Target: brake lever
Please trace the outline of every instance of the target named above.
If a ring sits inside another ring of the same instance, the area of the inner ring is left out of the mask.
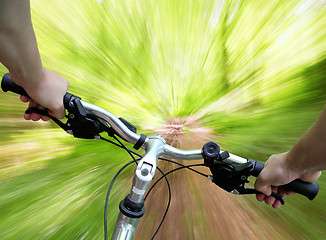
[[[257,194],[262,193],[252,188],[245,188],[245,184],[249,182],[248,178],[250,175],[250,171],[252,163],[248,162],[248,163],[239,164],[239,165],[235,167],[225,164],[219,165],[215,163],[215,166],[209,166],[215,170],[211,170],[213,174],[212,181],[217,185],[223,189],[231,193],[239,195],[250,194]],[[283,206],[284,204],[284,197],[274,192],[272,192],[271,196],[280,201]],[[237,169],[242,169],[240,171]],[[215,175],[218,174],[219,176]]]
[[[202,154],[204,158],[204,164],[211,170],[212,176],[211,178],[212,182],[219,186],[221,188],[228,192],[239,195],[248,194],[257,194],[262,193],[252,188],[245,188],[245,184],[250,182],[249,181],[248,177],[252,175],[253,167],[253,162],[248,162],[236,165],[236,166],[223,162],[223,160],[228,159],[229,155],[227,151],[220,153],[220,149],[218,145],[214,142],[209,142],[204,145],[202,150]],[[273,192],[271,196],[280,201],[283,206],[284,204],[284,200],[283,196]]]
[[[47,110],[43,110],[33,107],[28,108],[25,112],[25,114],[36,113],[41,115],[44,116],[48,117],[53,121],[60,127],[65,131],[67,131],[67,126],[57,118],[50,115]],[[68,117],[67,115],[66,117]]]
[[[264,194],[260,192],[255,189],[251,188],[244,188],[242,185],[242,187],[235,189],[232,191],[230,192],[233,194],[243,195],[246,194]],[[283,206],[285,204],[284,197],[281,195],[274,192],[272,192],[270,196],[274,197],[275,199],[280,201]]]
[[[105,122],[98,119],[92,119],[86,116],[86,112],[82,105],[81,105],[79,101],[74,105],[77,107],[72,107],[68,110],[69,112],[68,116],[65,117],[69,119],[64,123],[58,119],[50,115],[47,110],[43,110],[33,107],[28,108],[25,112],[26,114],[35,113],[45,116],[49,117],[61,128],[66,132],[78,138],[93,139],[97,137],[100,132],[107,131],[109,134],[110,129]]]

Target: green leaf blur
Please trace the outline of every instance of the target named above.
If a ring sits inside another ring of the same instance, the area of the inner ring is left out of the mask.
[[[69,91],[110,111],[117,116],[122,116],[139,127],[139,132],[157,128],[169,119],[175,117],[194,116],[202,121],[205,126],[214,132],[215,139],[224,149],[241,156],[264,161],[272,154],[287,151],[318,117],[326,102],[326,0],[276,0],[272,1],[254,0],[231,1],[193,0],[136,1],[54,0],[50,1],[32,0],[32,18],[44,66],[58,72],[69,79],[70,84]],[[35,123],[23,121],[24,106],[14,94],[0,93],[0,172],[0,239],[103,239],[103,208],[107,188],[116,171],[129,160],[125,152],[111,145],[93,140],[78,140],[62,132],[51,123]],[[268,213],[267,216],[280,223],[296,239],[319,239],[326,234],[326,179],[323,175],[319,180],[320,192],[316,199],[311,202],[300,196],[287,197],[285,207],[276,211],[258,202],[252,197],[246,197],[251,207]],[[128,193],[133,169],[129,169],[117,182],[112,198],[113,207],[109,209],[110,232],[118,212],[117,203]],[[1,75],[7,71],[4,67],[0,66]]]

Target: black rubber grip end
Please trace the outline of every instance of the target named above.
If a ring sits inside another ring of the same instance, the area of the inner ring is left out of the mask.
[[[20,86],[14,83],[14,82],[11,78],[9,74],[10,73],[6,73],[2,78],[1,87],[4,92],[10,91],[17,94],[22,95],[29,97],[25,90]]]

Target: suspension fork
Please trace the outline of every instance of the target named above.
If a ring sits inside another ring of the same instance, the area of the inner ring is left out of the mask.
[[[135,172],[130,193],[121,201],[119,206],[120,212],[111,240],[129,240],[133,239],[136,229],[140,219],[145,213],[144,202],[144,198],[145,194],[151,183],[154,177],[157,165],[157,159],[163,154],[165,145],[165,141],[162,137],[158,135],[154,135],[149,138],[147,146],[145,150],[146,154],[138,164]]]

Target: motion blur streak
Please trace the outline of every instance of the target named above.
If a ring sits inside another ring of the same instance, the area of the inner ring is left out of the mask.
[[[222,148],[238,155],[264,161],[272,154],[287,151],[317,118],[326,102],[326,0],[276,0],[272,1],[252,0],[241,1],[221,0],[161,0],[157,1],[125,0],[49,0],[31,0],[33,22],[44,66],[59,72],[70,80],[70,91],[90,102],[99,105],[137,125],[143,134],[160,133],[172,144],[185,148],[200,148],[206,140],[218,141]],[[104,201],[109,182],[120,167],[130,159],[123,151],[102,142],[74,139],[49,123],[34,123],[21,121],[25,105],[20,103],[16,95],[0,93],[0,239],[103,239],[102,220]],[[300,196],[288,197],[284,207],[277,211],[256,201],[253,196],[235,197],[223,192],[207,180],[183,170],[171,176],[173,198],[170,212],[157,239],[321,239],[326,237],[326,180],[323,175],[319,181],[320,195],[311,202]],[[145,219],[141,223],[136,239],[150,239],[164,211],[167,191],[163,182],[151,195]],[[109,228],[111,232],[118,212],[118,203],[128,193],[133,171],[132,167],[116,182],[109,211]],[[7,70],[0,65],[0,73],[4,74]],[[167,170],[175,166],[161,166]]]

